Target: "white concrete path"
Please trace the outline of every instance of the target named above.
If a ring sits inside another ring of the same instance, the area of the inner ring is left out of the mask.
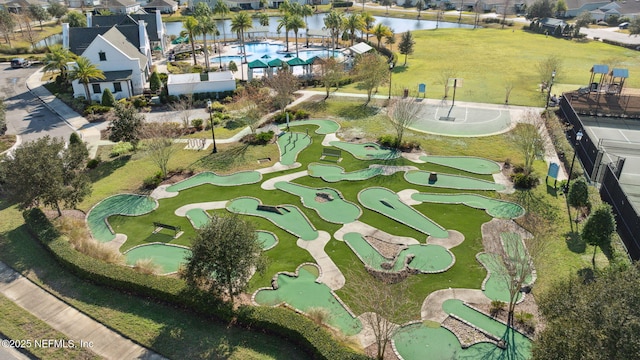
[[[317,280],[325,284],[332,290],[337,290],[343,287],[346,281],[344,276],[337,266],[324,250],[324,248],[331,239],[331,235],[324,231],[318,231],[319,235],[317,239],[309,241],[300,239],[299,238],[296,244],[300,247],[308,251],[321,269],[321,275]]]

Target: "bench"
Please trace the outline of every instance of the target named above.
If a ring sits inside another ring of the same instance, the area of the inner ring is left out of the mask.
[[[328,148],[323,148],[321,156],[321,158],[319,159],[323,160],[327,157],[331,157],[336,158],[336,162],[340,162],[342,159],[341,154],[341,150]]]
[[[157,229],[153,232],[156,233],[162,228],[174,231],[174,237],[178,237],[178,234],[181,233],[181,227],[179,226],[175,226],[162,223],[158,222],[153,222],[153,226]]]
[[[282,213],[278,207],[269,205],[257,205],[257,210],[261,211],[265,211],[275,213],[282,215]]]

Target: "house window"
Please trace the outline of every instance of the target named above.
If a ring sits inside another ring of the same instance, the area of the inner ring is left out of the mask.
[[[102,61],[106,61],[106,53],[102,51],[100,51],[99,54],[99,60]]]
[[[100,84],[92,84],[93,93],[95,94],[99,94],[101,93],[101,89]]]
[[[122,87],[120,82],[114,82],[113,85],[114,89],[114,93],[121,92],[122,92]]]

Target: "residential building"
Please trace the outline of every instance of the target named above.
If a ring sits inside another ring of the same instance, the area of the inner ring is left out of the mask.
[[[171,14],[175,13],[178,9],[178,3],[172,0],[154,0],[143,6],[144,10],[150,13],[155,13],[157,9],[160,13]]]
[[[95,9],[96,13],[102,10],[106,9],[110,11],[115,14],[127,14],[134,13],[141,10],[141,5],[134,0],[102,0],[100,5]]]
[[[582,12],[595,10],[612,2],[608,0],[565,0],[567,7],[564,17],[574,17],[582,13]]]
[[[135,47],[115,25],[102,34],[98,34],[79,55],[85,57],[98,68],[103,71],[106,79],[102,80],[92,80],[89,86],[91,100],[97,101],[101,100],[102,93],[108,87],[117,99],[130,97],[142,93],[150,75],[148,58]],[[75,97],[85,96],[85,87],[75,79],[72,83]]]

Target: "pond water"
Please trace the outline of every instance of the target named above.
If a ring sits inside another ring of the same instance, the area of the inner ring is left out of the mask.
[[[402,33],[407,31],[435,29],[437,24],[435,21],[425,20],[421,20],[403,19],[387,17],[375,17],[376,23],[381,23],[391,28],[397,33]],[[307,22],[310,29],[321,29],[325,26],[323,20],[326,14],[316,14],[307,18]],[[43,47],[62,43],[62,34],[57,34],[51,36],[36,43],[36,47]],[[183,29],[182,22],[167,22],[165,24],[168,36],[173,35],[178,36]],[[216,23],[222,37],[223,35],[223,28],[226,33],[226,37],[231,38],[235,36],[231,34],[230,27],[231,21],[227,19],[223,22],[218,20]],[[274,36],[278,35],[277,26],[281,17],[270,17],[269,30],[269,36]],[[473,28],[473,25],[453,23],[449,22],[439,22],[438,28]],[[303,39],[305,35],[304,29],[301,29],[298,34],[299,38]],[[259,22],[257,18],[253,18],[253,22],[254,26],[259,26]],[[295,35],[290,30],[291,41],[294,41],[293,36]],[[281,30],[280,34],[285,35]]]
[[[402,33],[407,31],[435,29],[437,24],[436,21],[404,19],[387,17],[374,17],[376,20],[376,24],[381,23],[391,28],[397,33]],[[323,20],[326,14],[316,14],[307,18],[307,22],[310,29],[321,29],[325,27]],[[165,23],[168,35],[174,35],[178,36],[183,29],[182,22],[172,22],[170,23]],[[439,22],[438,28],[473,28],[473,25],[447,22]],[[269,35],[273,36],[277,34],[278,21],[282,18],[278,16],[276,17],[270,17],[269,30]],[[228,19],[224,21],[224,30],[229,38],[233,37],[230,30],[231,21]],[[219,32],[223,35],[222,21],[216,21]],[[301,29],[298,34],[299,38],[304,38],[305,34],[304,29]],[[258,19],[254,17],[253,22],[254,26],[258,27],[259,23]],[[289,36],[295,36],[291,30]],[[279,32],[284,36],[284,31]],[[294,41],[293,37],[290,41]]]

